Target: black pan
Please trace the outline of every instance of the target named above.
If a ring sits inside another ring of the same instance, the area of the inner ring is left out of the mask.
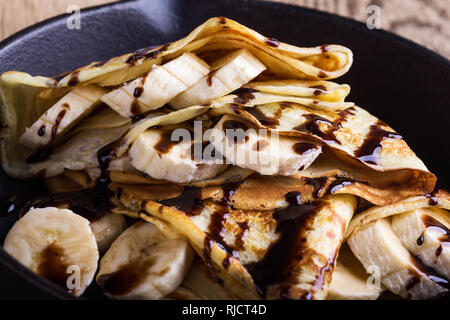
[[[166,43],[183,37],[204,21],[213,16],[226,16],[258,31],[263,34],[295,45],[312,46],[334,43],[343,45],[353,49],[355,61],[349,73],[336,81],[350,84],[352,88],[348,101],[354,101],[385,121],[402,134],[415,152],[438,177],[440,186],[449,186],[450,176],[448,165],[450,150],[448,146],[450,110],[450,61],[412,42],[381,30],[370,30],[362,23],[317,11],[276,3],[237,0],[136,0],[116,3],[82,11],[81,30],[69,30],[66,26],[67,16],[60,16],[28,28],[0,43],[0,73],[10,70],[18,70],[37,75],[52,76],[87,64],[92,61],[103,60],[144,47]],[[71,298],[56,286],[27,270],[0,248],[0,298]],[[17,188],[21,188],[21,184],[10,179],[0,172],[0,197]],[[0,243],[1,243],[16,217],[0,218]],[[102,297],[93,284],[84,297],[93,298]]]

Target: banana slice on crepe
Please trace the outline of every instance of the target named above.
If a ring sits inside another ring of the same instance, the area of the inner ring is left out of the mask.
[[[222,162],[216,163],[214,159],[203,160],[195,154],[196,145],[200,147],[199,153],[203,152],[203,143],[200,141],[191,141],[189,132],[185,131],[188,136],[177,136],[175,131],[170,130],[150,129],[139,135],[129,150],[132,165],[138,170],[147,174],[154,179],[165,180],[180,183],[184,183],[212,178],[227,168]],[[206,146],[205,151],[213,152],[213,146]]]
[[[339,257],[337,261],[328,292],[327,300],[376,300],[383,290],[380,283],[376,283],[376,279],[370,279],[370,276],[361,264],[352,253],[350,249],[347,245],[343,245],[339,251]]]
[[[154,66],[152,70],[146,75],[135,80],[117,89],[110,92],[102,97],[102,101],[109,105],[113,109],[124,117],[132,117],[160,107],[167,103],[179,94],[194,84],[209,72],[209,66],[201,59],[191,53],[184,53],[179,57],[161,66]]]
[[[319,155],[322,149],[320,145],[316,143],[297,138],[267,133],[267,130],[259,129],[247,121],[236,117],[225,115],[217,124],[214,128],[209,139],[216,150],[224,155],[228,162],[241,167],[251,169],[263,175],[293,175],[304,169],[308,168]]]
[[[119,236],[100,261],[100,269],[96,279],[98,284],[102,287],[107,296],[118,299],[160,299],[172,293],[183,281],[190,268],[193,257],[193,250],[185,239],[169,239],[157,229],[155,225],[141,221],[136,223]]]
[[[223,96],[238,89],[255,78],[267,68],[246,49],[242,49],[226,55],[215,62],[211,65],[212,72],[208,75],[204,77],[187,90],[176,97],[169,103],[176,109],[180,109],[195,105],[201,105],[215,98]]]
[[[75,88],[68,93],[42,115],[31,127],[26,129],[20,140],[22,144],[34,150],[45,146],[51,143],[64,132],[68,130],[81,120],[95,108],[100,99],[106,92],[106,90],[95,85],[85,86],[80,86]]]
[[[435,208],[422,208],[392,216],[392,226],[394,231],[402,243],[413,255],[418,256],[424,264],[431,267],[448,279],[450,278],[450,217],[445,209]]]
[[[406,299],[422,299],[433,298],[447,292],[448,282],[425,266],[419,259],[414,257],[402,244],[393,230],[390,221],[385,218],[370,223],[349,238],[347,242],[354,254],[367,270],[370,268],[377,268],[383,284],[392,292]]]
[[[52,207],[31,209],[26,215],[16,222],[9,232],[5,240],[4,249],[20,262],[31,270],[57,284],[76,296],[80,296],[92,281],[96,272],[99,255],[95,238],[89,226],[89,221],[67,209],[60,209]]]

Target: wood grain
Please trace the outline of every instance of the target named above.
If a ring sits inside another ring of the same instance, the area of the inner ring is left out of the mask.
[[[276,0],[274,1],[289,3],[334,13],[361,21],[366,23],[368,16],[366,9],[371,4],[378,5],[381,9],[381,27],[413,40],[437,52],[450,59],[450,0]],[[0,40],[5,38],[23,28],[52,16],[65,13],[69,5],[77,5],[82,8],[107,3],[115,0],[0,0]],[[226,11],[222,14],[226,17]]]

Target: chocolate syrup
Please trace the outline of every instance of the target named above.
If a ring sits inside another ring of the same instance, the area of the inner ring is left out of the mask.
[[[348,186],[354,184],[359,181],[356,180],[343,177],[336,177],[336,179],[330,183],[325,194],[333,194],[337,191],[346,186]]]
[[[103,288],[104,292],[114,295],[124,295],[130,292],[144,281],[146,277],[147,273],[146,271],[150,268],[156,263],[156,259],[150,259],[144,260],[138,259],[121,267],[120,269],[113,273],[100,276],[99,281],[100,286]],[[162,273],[169,271],[163,269],[161,272]]]
[[[179,141],[174,141],[172,138],[172,132],[174,131],[165,131],[161,133],[161,135],[160,139],[154,147],[160,154],[165,154],[169,152],[173,146],[177,145],[178,144],[182,142],[181,137],[179,137]]]
[[[23,205],[18,213],[20,217],[24,216],[32,207],[37,208],[55,207],[60,208],[66,208],[83,217],[92,222],[97,220],[109,212],[111,206],[108,199],[104,199],[103,201],[99,201],[98,195],[96,193],[98,190],[91,188],[78,191],[70,192],[65,192],[49,194],[36,196]]]
[[[428,279],[445,288],[448,289],[450,288],[448,279],[441,275],[433,268],[424,264],[422,260],[421,260],[419,256],[411,255],[411,261],[417,269],[425,275]]]
[[[425,195],[429,200],[429,205],[434,206],[436,206],[438,203],[438,197],[436,195],[435,191],[434,191],[430,193]]]
[[[185,213],[190,216],[194,216],[200,214],[202,207],[202,200],[201,189],[197,187],[190,186],[186,186],[183,191],[180,195],[174,198],[162,201],[160,203],[165,206],[173,207]]]
[[[246,104],[250,101],[256,97],[252,94],[255,92],[257,92],[257,90],[245,88],[241,88],[231,93],[234,94],[238,97],[236,97],[234,98],[234,102],[237,104],[241,104],[245,105]]]
[[[212,85],[212,80],[214,75],[212,71],[211,73],[208,74],[207,79],[207,84],[210,88]]]
[[[106,64],[107,63],[106,59],[105,61],[101,61],[97,62],[90,67],[97,67],[97,68],[102,66]]]
[[[62,288],[71,292],[67,287],[67,280],[70,275],[66,272],[69,266],[68,262],[65,257],[64,250],[60,247],[54,244],[51,244],[41,252],[41,261],[37,269],[37,273],[43,277],[51,281],[56,284]]]
[[[273,47],[277,47],[281,44],[280,43],[277,39],[273,38],[266,38],[265,43],[270,46]]]
[[[297,131],[305,131],[317,136],[321,138],[327,142],[334,142],[338,144],[342,144],[335,135],[336,131],[342,128],[342,123],[345,122],[350,115],[355,115],[355,107],[351,107],[338,112],[339,117],[336,121],[332,122],[329,120],[317,115],[313,114],[309,114],[303,115],[307,121],[303,124],[293,129]],[[328,125],[328,130],[321,130],[319,124],[324,124]]]
[[[308,143],[295,143],[292,147],[293,151],[298,154],[301,155],[306,155],[317,149],[315,145]]]
[[[319,198],[326,183],[327,183],[328,179],[327,177],[320,177],[318,178],[306,178],[304,179],[306,184],[313,186],[314,189],[312,194],[314,198]]]
[[[421,246],[423,244],[424,240],[424,235],[423,233],[417,238],[416,242],[418,246]]]
[[[247,107],[242,109],[250,114],[262,125],[266,127],[273,128],[274,128],[279,125],[279,123],[278,119],[270,117],[267,117],[264,113],[260,111],[258,107],[254,106],[256,107]]]
[[[145,59],[146,60],[155,58],[155,57],[163,51],[165,51],[170,45],[170,43],[164,45],[159,48],[146,48],[140,49],[134,52],[126,61],[126,63],[133,65],[139,60],[141,59]]]
[[[357,204],[356,209],[354,214],[356,215],[369,209],[375,206],[374,204],[370,202],[363,198],[358,197],[357,200]]]
[[[306,231],[314,216],[323,205],[321,201],[303,204],[301,202],[301,195],[297,192],[290,192],[286,195],[286,199],[289,204],[286,208],[280,210],[274,213],[273,218],[277,220],[277,232],[281,233],[279,240],[269,248],[263,259],[255,263],[247,264],[246,267],[252,276],[260,294],[264,296],[268,286],[276,283],[289,282],[290,272],[299,260],[303,259],[301,252],[304,245],[304,232]]]
[[[422,215],[422,220],[426,227],[434,230],[440,233],[441,235],[438,239],[442,242],[450,242],[450,230],[444,225],[434,218],[428,215],[424,215],[423,217]]]
[[[256,152],[264,150],[268,145],[268,142],[264,140],[259,140],[253,145],[252,150],[254,151],[258,151]]]
[[[47,126],[43,125],[39,128],[38,133],[38,135],[42,137],[43,136],[45,135],[46,127]]]
[[[133,93],[133,95],[136,99],[140,97],[142,94],[144,90],[144,88],[142,87],[136,87]]]
[[[52,125],[51,135],[51,139],[54,140],[56,136],[59,126],[67,111],[66,107],[65,109],[62,109],[58,114],[55,120],[55,122],[53,126]],[[68,106],[66,103],[65,105]],[[62,106],[64,107],[64,105]]]
[[[437,258],[438,257],[439,257],[442,252],[442,245],[441,243],[437,249],[436,250],[436,254],[435,252]]]
[[[79,76],[79,71],[77,70],[72,73],[71,77],[68,82],[68,85],[71,86],[76,86],[79,82],[78,74]]]

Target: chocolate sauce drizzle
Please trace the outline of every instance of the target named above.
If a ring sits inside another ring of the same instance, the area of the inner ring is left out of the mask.
[[[305,143],[301,142],[303,143],[295,143],[292,147],[293,151],[298,154],[301,155],[306,155],[317,149],[316,146],[310,143]]]
[[[270,46],[273,47],[277,47],[281,44],[280,43],[277,39],[273,38],[266,38],[265,43]]]
[[[169,152],[173,146],[174,146],[182,142],[182,140],[180,136],[178,142],[173,139],[172,140],[172,135],[173,131],[163,131],[159,140],[154,147],[160,154],[165,154]]]
[[[261,112],[257,106],[253,107],[247,107],[240,109],[247,112],[253,116],[262,125],[266,127],[272,128],[276,128],[279,124],[279,122],[277,116],[273,117],[268,117],[262,112]]]
[[[42,137],[43,136],[45,135],[46,127],[47,126],[43,125],[39,128],[38,133],[38,135]]]
[[[438,239],[442,242],[450,242],[450,230],[443,224],[434,218],[428,215],[423,215],[422,220],[426,227],[434,230],[440,233],[441,235]]]
[[[133,65],[139,60],[142,59],[146,60],[155,58],[157,55],[166,50],[170,45],[170,43],[164,45],[159,48],[146,48],[140,49],[134,52],[126,61],[126,63]]]
[[[156,263],[155,259],[146,259],[148,260],[137,259],[123,266],[118,270],[110,274],[103,275],[99,277],[99,285],[103,288],[104,292],[114,295],[124,295],[130,292],[145,280],[146,275],[146,271]],[[161,272],[161,276],[162,275],[169,270],[164,268]]]
[[[51,135],[51,140],[54,140],[56,136],[59,126],[67,111],[66,106],[69,106],[66,104],[64,104],[63,107],[66,107],[60,111],[56,117],[54,125],[52,126]]]
[[[237,97],[234,98],[234,102],[237,104],[241,104],[245,105],[246,104],[250,101],[256,97],[252,94],[255,92],[257,92],[258,91],[253,89],[247,88],[240,88],[233,92],[232,94],[236,95]]]
[[[321,177],[317,178],[308,178],[304,179],[306,184],[313,186],[313,192],[312,194],[314,198],[319,198],[321,194],[323,189],[328,181],[328,178],[326,177]]]
[[[413,255],[411,253],[410,258],[411,256],[411,261],[417,269],[421,272],[430,280],[443,287],[447,289],[449,289],[449,280],[445,278],[445,277],[441,275],[433,268],[424,264],[422,260],[421,260],[419,256]],[[407,287],[407,290],[411,290],[410,289],[415,286],[413,285],[408,289]]]
[[[43,277],[49,280],[71,293],[73,291],[67,288],[67,280],[70,275],[67,272],[69,265],[65,258],[64,250],[60,247],[55,244],[52,244],[45,248],[41,254],[41,261],[37,269],[37,273]]]
[[[285,282],[289,282],[290,271],[299,261],[303,259],[301,252],[306,240],[304,233],[315,215],[324,204],[319,201],[302,204],[300,192],[290,192],[286,195],[286,199],[289,204],[286,208],[280,210],[274,213],[273,218],[277,220],[277,232],[281,233],[279,240],[269,248],[263,259],[255,263],[247,264],[246,267],[252,276],[260,294],[265,297],[266,290],[269,285]]]
[[[183,191],[180,195],[174,198],[165,200],[160,202],[163,206],[173,207],[185,213],[190,216],[194,216],[200,214],[202,207],[203,201],[202,203],[201,189],[197,187],[190,186],[186,186]]]
[[[386,125],[380,120],[373,124],[370,128],[370,130],[366,138],[363,143],[355,152],[356,157],[361,161],[371,164],[378,165],[379,153],[382,147],[381,144],[383,140],[387,138],[396,139],[402,139],[402,136],[395,132],[386,130],[380,127]]]
[[[245,236],[248,229],[248,224],[245,222],[238,223],[241,231],[236,236],[234,245],[230,245],[226,243],[223,237],[223,233],[226,232],[225,224],[229,214],[232,209],[232,198],[236,191],[239,187],[241,183],[227,183],[222,185],[223,197],[219,203],[215,204],[215,210],[211,216],[207,231],[207,237],[208,241],[215,241],[219,247],[221,247],[227,254],[222,262],[222,266],[227,269],[233,261],[233,257],[238,257],[238,251],[244,249],[244,243],[243,239]],[[204,250],[204,255],[210,254],[210,250]],[[204,244],[209,246],[209,243]],[[208,259],[210,259],[209,255]]]
[[[68,82],[68,85],[71,86],[76,86],[79,82],[78,74],[79,76],[79,71],[77,70],[72,73],[71,77]]]
[[[144,90],[144,88],[142,87],[136,87],[133,93],[133,95],[136,99],[140,97],[142,94]]]
[[[427,197],[429,200],[429,205],[434,206],[438,205],[438,196],[437,198],[436,193],[434,190],[433,192],[426,194],[425,197]]]
[[[338,113],[339,117],[336,121],[332,122],[329,120],[317,115],[313,114],[308,114],[304,115],[307,121],[303,124],[297,127],[293,128],[293,130],[300,131],[305,131],[317,136],[324,140],[326,143],[334,142],[338,144],[342,144],[337,138],[335,134],[341,127],[342,129],[342,125],[347,119],[349,115],[355,115],[355,107],[349,107],[349,108],[342,110]],[[326,130],[320,130],[320,124],[326,124],[329,128]]]

